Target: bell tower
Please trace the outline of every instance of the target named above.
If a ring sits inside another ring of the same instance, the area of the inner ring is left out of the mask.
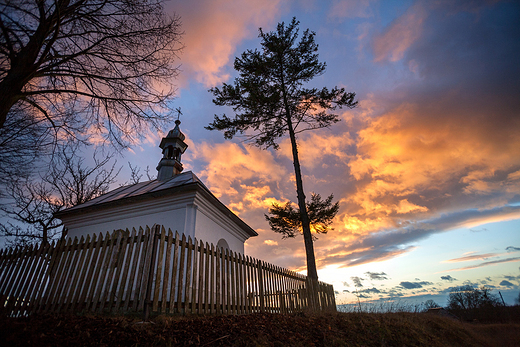
[[[188,146],[184,141],[186,136],[180,131],[179,125],[182,124],[178,118],[175,122],[176,126],[171,130],[169,132],[166,137],[162,138],[161,142],[159,146],[162,150],[163,156],[157,167],[158,173],[157,179],[160,181],[169,179],[176,175],[180,174],[183,170],[183,167],[181,161],[181,156],[186,150]]]

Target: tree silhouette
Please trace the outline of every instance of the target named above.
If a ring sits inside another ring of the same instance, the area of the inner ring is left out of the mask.
[[[285,205],[274,204],[269,210],[270,215],[264,215],[273,231],[282,234],[282,238],[292,238],[302,233],[301,213],[298,207],[294,208],[289,200]],[[311,197],[311,201],[306,203],[311,231],[315,233],[326,233],[330,230],[334,230],[330,226],[339,209],[339,202],[332,203],[333,197],[332,193],[327,199],[322,200],[320,195],[313,193]],[[313,242],[317,239],[313,234]]]
[[[112,158],[109,156],[100,161],[94,154],[93,160],[94,164],[91,168],[84,164],[84,160],[79,157],[76,148],[57,153],[49,171],[36,182],[27,177],[13,177],[6,186],[6,201],[0,206],[0,210],[4,216],[5,222],[0,223],[0,236],[6,237],[9,243],[16,245],[38,242],[47,243],[63,231],[63,223],[53,215],[66,208],[81,204],[107,192],[119,172],[115,167],[115,162],[109,167],[105,167]]]
[[[180,17],[169,18],[163,13],[162,0],[127,1],[123,0],[36,0],[17,1],[7,0],[0,3],[0,128],[4,127],[9,120],[22,121],[46,135],[41,139],[47,141],[50,137],[57,142],[63,139],[85,140],[95,132],[118,147],[128,146],[148,125],[157,126],[164,121],[170,121],[168,101],[174,95],[171,81],[178,73],[177,67],[173,65],[180,47]]]
[[[306,251],[308,276],[313,279],[317,279],[317,273],[309,218],[306,205],[301,170],[298,155],[297,134],[309,130],[327,127],[339,121],[339,116],[328,112],[343,107],[353,108],[358,103],[354,101],[355,93],[346,93],[343,88],[326,89],[304,88],[302,84],[324,73],[326,65],[318,60],[318,46],[315,42],[315,33],[308,30],[304,32],[298,43],[298,22],[294,17],[290,24],[279,23],[276,31],[265,33],[260,27],[261,50],[248,50],[239,57],[235,58],[234,67],[239,74],[233,85],[223,84],[222,88],[213,88],[209,91],[215,95],[214,104],[221,106],[231,106],[235,113],[234,118],[215,116],[214,121],[205,128],[212,130],[223,130],[225,139],[232,139],[237,133],[245,135],[246,140],[262,148],[279,148],[278,141],[282,136],[289,134],[291,143],[297,190],[297,196]]]
[[[448,308],[452,310],[469,310],[481,308],[498,306],[500,303],[497,295],[492,294],[490,289],[485,287],[478,289],[468,285],[453,288],[450,293],[448,299]]]

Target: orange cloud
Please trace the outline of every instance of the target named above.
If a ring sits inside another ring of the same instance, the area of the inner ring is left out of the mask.
[[[210,144],[203,142],[194,146],[193,153],[194,158],[203,160],[207,163],[206,169],[200,172],[200,176],[204,178],[204,182],[209,186],[214,194],[218,197],[225,195],[234,202],[241,202],[244,195],[238,195],[238,189],[244,190],[248,192],[245,198],[252,200],[254,196],[263,196],[269,192],[270,187],[266,187],[261,183],[274,182],[278,182],[287,177],[287,172],[275,161],[271,152],[261,150],[255,147],[249,146],[244,147],[232,142],[226,142],[219,144]],[[247,180],[252,180],[256,184],[245,184]]]
[[[420,114],[419,108],[412,104],[404,104],[374,120],[365,128],[359,131],[356,158],[348,163],[352,175],[356,180],[369,182],[359,187],[355,195],[345,198],[361,207],[365,214],[376,213],[391,214],[389,213],[425,212],[429,210],[428,205],[411,201],[409,196],[414,195],[416,199],[425,200],[419,196],[426,191],[453,193],[451,185],[463,186],[461,194],[487,194],[493,191],[504,191],[513,194],[520,189],[520,183],[515,170],[504,179],[495,179],[497,172],[506,172],[520,163],[516,158],[520,158],[520,138],[511,137],[505,152],[503,143],[498,145],[494,140],[485,138],[485,124],[468,124],[466,117],[455,118],[432,121],[427,114]],[[498,201],[481,202],[482,208],[495,206]]]
[[[335,135],[328,129],[321,129],[306,134],[306,136],[301,136],[298,140],[298,148],[299,160],[304,167],[310,169],[317,167],[315,166],[322,167],[325,163],[324,156],[331,156],[337,159],[345,162],[349,159],[348,150],[348,146],[354,145],[354,141],[350,137],[348,133],[344,133],[339,135]],[[290,140],[289,138],[282,140],[278,154],[292,160],[292,150]]]
[[[271,246],[278,246],[278,242],[270,239],[266,240],[264,240],[264,244]]]

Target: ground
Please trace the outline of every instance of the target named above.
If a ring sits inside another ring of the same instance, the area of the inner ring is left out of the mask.
[[[0,318],[0,341],[6,346],[502,346],[520,346],[520,322],[516,321],[488,324],[464,323],[455,319],[423,313],[336,313],[315,315],[305,314],[257,314],[234,316],[190,317],[174,317],[158,316],[145,323],[138,318],[122,317],[108,317],[72,315],[55,315],[35,316],[27,318]]]

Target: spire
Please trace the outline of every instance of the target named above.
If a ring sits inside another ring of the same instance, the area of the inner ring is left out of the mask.
[[[166,137],[162,138],[161,142],[159,146],[162,150],[163,156],[157,167],[158,173],[157,180],[166,180],[182,172],[183,168],[181,161],[181,155],[184,153],[188,146],[184,141],[186,136],[180,131],[179,125],[182,124],[178,118],[175,122],[176,126],[171,130],[169,132]]]

